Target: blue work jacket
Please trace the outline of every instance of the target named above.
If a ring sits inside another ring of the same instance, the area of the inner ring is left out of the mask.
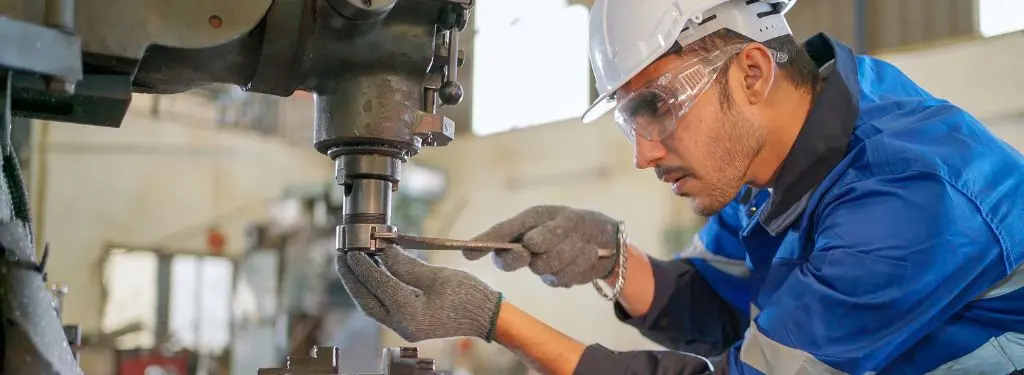
[[[613,352],[597,344],[587,347],[577,369],[580,374],[676,374],[705,372],[684,351],[717,359],[716,374],[1010,374],[1024,369],[1024,190],[1024,157],[965,111],[926,92],[895,67],[876,58],[855,55],[848,47],[820,33],[804,45],[826,77],[805,123],[770,189],[745,188],[729,206],[711,218],[684,253],[670,261],[652,260],[655,280],[655,299],[647,315],[632,318],[618,305],[615,313],[651,339],[679,352]]]

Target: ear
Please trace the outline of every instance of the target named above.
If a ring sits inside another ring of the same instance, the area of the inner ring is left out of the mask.
[[[756,105],[765,100],[773,83],[777,69],[774,59],[770,50],[760,43],[751,43],[742,50],[735,59],[738,66],[738,74],[742,75],[742,79],[736,81],[742,84],[738,93],[751,105]]]

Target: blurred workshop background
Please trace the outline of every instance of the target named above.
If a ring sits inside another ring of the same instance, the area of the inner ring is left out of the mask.
[[[404,344],[358,312],[333,273],[334,221],[341,202],[333,181],[333,163],[310,147],[314,98],[305,92],[286,98],[247,94],[234,87],[218,87],[169,96],[136,95],[122,128],[114,129],[22,120],[13,129],[28,182],[38,241],[49,245],[48,281],[68,287],[63,299],[63,322],[80,325],[83,335],[81,361],[87,375],[142,375],[148,366],[180,367],[183,374],[255,375],[258,367],[279,367],[287,354],[306,352],[314,344],[340,346],[343,373],[378,372],[381,347]],[[562,204],[599,210],[625,221],[641,248],[664,258],[683,248],[702,222],[650,172],[632,168],[630,146],[609,118],[588,126],[576,119],[595,96],[587,56],[588,0],[486,0],[477,2],[471,26],[475,32],[462,34],[468,60],[461,77],[469,95],[460,106],[446,110],[458,127],[457,140],[447,147],[428,149],[407,164],[395,211],[400,229],[425,235],[470,238],[496,222],[534,204]],[[801,0],[788,16],[800,39],[823,30],[856,48],[891,61],[932,92],[969,110],[1009,143],[1024,149],[1024,78],[1019,68],[1024,52],[1024,2],[1017,0]],[[547,288],[528,272],[501,273],[488,261],[466,262],[457,253],[426,253],[431,262],[468,270],[503,291],[522,308],[583,342],[600,342],[616,350],[657,347],[615,319],[609,305],[587,286],[564,291]],[[438,367],[462,374],[526,374],[529,370],[501,348],[475,340],[440,340],[418,344],[422,356],[436,358]]]

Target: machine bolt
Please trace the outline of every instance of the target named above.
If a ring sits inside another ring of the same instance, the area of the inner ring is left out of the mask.
[[[407,359],[418,358],[418,348],[414,347],[401,347],[399,351],[399,357],[402,358]]]
[[[433,374],[435,370],[435,362],[433,359],[425,358],[419,358],[416,362],[416,366],[417,374]]]
[[[74,94],[76,85],[75,82],[69,82],[59,78],[45,77],[44,82],[46,89],[50,92],[64,94]]]

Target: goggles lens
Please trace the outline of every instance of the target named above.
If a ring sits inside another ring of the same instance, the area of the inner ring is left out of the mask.
[[[672,90],[667,82],[660,82],[656,84],[649,84],[644,87],[634,91],[627,97],[618,101],[615,113],[616,122],[631,141],[635,141],[637,135],[651,141],[660,141],[675,129],[677,119],[683,115],[692,105],[696,97],[705,90],[712,77],[706,83],[702,80],[694,86]],[[690,72],[690,75],[695,75],[701,72]]]
[[[705,92],[720,72],[723,65],[733,56],[740,52],[746,44],[730,46],[686,63],[635,90],[630,91],[617,98],[614,113],[615,121],[631,142],[635,142],[635,137],[639,136],[651,141],[660,141],[675,130],[679,118],[683,117],[699,96]],[[785,55],[772,52],[778,62],[785,61],[779,58]]]

